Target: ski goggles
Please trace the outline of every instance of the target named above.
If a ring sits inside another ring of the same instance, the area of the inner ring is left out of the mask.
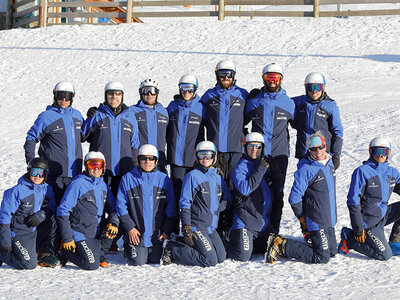
[[[194,85],[190,84],[180,84],[179,87],[180,91],[182,94],[187,93],[194,93],[196,91],[196,87]]]
[[[152,95],[157,95],[157,93],[158,93],[156,88],[152,86],[145,86],[141,88],[141,94],[143,95],[147,95],[149,93]]]
[[[197,155],[197,159],[200,160],[206,159],[210,160],[215,158],[215,153],[211,151],[206,151],[208,152],[198,152]]]
[[[86,166],[89,170],[93,170],[97,168],[97,169],[102,170],[105,168],[105,164],[103,160],[99,159],[91,159],[86,162]]]
[[[266,73],[263,75],[263,79],[265,82],[278,84],[282,81],[283,77],[281,74],[277,73]]]
[[[54,93],[54,98],[57,100],[61,100],[65,99],[65,101],[72,101],[73,97],[73,93],[72,92],[64,91],[58,91]]]
[[[217,77],[222,79],[226,77],[229,78],[233,78],[234,76],[234,72],[229,70],[219,70],[221,71],[217,71]]]
[[[140,156],[138,157],[139,161],[155,161],[157,158],[153,156]]]
[[[310,151],[313,152],[317,151],[318,150],[322,150],[327,146],[323,145],[319,145],[321,146],[317,146],[309,148]]]
[[[246,148],[250,150],[254,148],[258,150],[261,150],[262,149],[262,145],[260,144],[254,144],[248,143],[250,144],[246,144]]]
[[[315,89],[315,91],[320,92],[323,90],[324,86],[323,84],[306,84],[305,87],[307,92],[313,92]]]
[[[390,153],[390,149],[382,147],[374,147],[372,148],[371,149],[371,154],[374,156],[378,157],[380,155],[384,156],[388,156]]]
[[[46,172],[45,169],[39,168],[31,168],[29,172],[30,176],[34,177],[39,176],[41,178],[43,178],[44,177]]]
[[[122,94],[122,91],[118,91],[114,90],[116,91],[107,91],[107,92],[106,94],[110,96],[122,96],[123,92]]]

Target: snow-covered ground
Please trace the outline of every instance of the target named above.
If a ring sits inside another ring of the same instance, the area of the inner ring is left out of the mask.
[[[148,77],[157,80],[161,87],[160,102],[166,106],[177,91],[178,77],[191,72],[199,77],[201,94],[215,83],[214,69],[217,62],[223,59],[231,59],[237,63],[237,84],[249,90],[262,85],[261,70],[268,63],[275,62],[283,65],[285,70],[284,87],[290,97],[304,93],[303,81],[306,75],[314,70],[326,74],[328,94],[338,102],[345,133],[342,161],[337,177],[338,223],[336,227],[338,240],[341,227],[350,224],[346,202],[346,197],[352,172],[368,155],[367,147],[370,140],[377,135],[383,135],[391,139],[393,146],[391,164],[400,167],[400,142],[398,138],[400,115],[400,22],[398,16],[384,17],[356,17],[347,19],[329,18],[320,19],[302,18],[229,18],[222,23],[213,18],[156,20],[148,20],[143,24],[127,24],[115,26],[65,26],[26,30],[18,29],[0,32],[0,193],[14,185],[26,168],[23,147],[26,133],[38,115],[52,100],[52,89],[56,82],[67,79],[74,82],[77,94],[73,105],[85,115],[88,108],[103,101],[104,84],[112,80],[119,80],[125,84],[125,103],[131,105],[137,103],[139,82]],[[280,259],[275,265],[265,265],[260,255],[247,263],[227,261],[213,268],[149,265],[141,267],[128,266],[121,252],[117,255],[109,255],[110,268],[90,272],[80,270],[69,263],[66,268],[53,269],[39,268],[32,271],[16,271],[4,265],[0,268],[0,299],[15,298],[115,298],[158,299],[162,298],[217,299],[241,298],[262,299],[279,297],[288,298],[316,298],[395,299],[400,293],[400,258],[396,257],[386,262],[374,261],[352,252],[346,256],[338,255],[325,265],[314,265]],[[301,239],[298,224],[286,199],[281,234]],[[289,193],[297,160],[290,158],[285,200]],[[291,129],[291,147],[294,151],[295,132]],[[398,201],[399,197],[393,194],[392,201]]]

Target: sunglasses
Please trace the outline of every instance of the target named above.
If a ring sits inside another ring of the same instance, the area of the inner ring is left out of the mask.
[[[220,78],[222,79],[226,77],[229,78],[233,78],[234,74],[234,72],[232,71],[217,71],[217,75],[219,79]]]
[[[122,94],[122,91],[107,91],[107,95],[112,96],[122,96],[123,92]]]
[[[263,80],[269,83],[273,83],[278,84],[282,81],[283,77],[281,74],[275,73],[267,73],[263,75]]]
[[[262,145],[258,144],[247,144],[246,147],[247,149],[251,149],[256,148],[254,149],[260,150],[262,149]]]
[[[315,89],[315,91],[320,92],[323,90],[324,86],[323,84],[306,84],[305,87],[307,92],[313,92]]]
[[[143,95],[147,95],[149,93],[152,95],[157,95],[157,89],[155,87],[151,86],[146,86],[141,89],[141,94]]]
[[[179,89],[182,94],[187,93],[193,93],[197,90],[196,89],[194,85],[180,85]]]
[[[73,93],[72,92],[64,91],[57,91],[56,93],[55,91],[54,98],[57,100],[61,100],[65,99],[67,101],[72,101],[73,97]]]
[[[29,174],[31,174],[29,175],[33,177],[40,176],[38,177],[43,178],[45,175],[46,171],[44,169],[40,168],[31,168]]]
[[[209,160],[214,159],[215,155],[214,153],[210,152],[207,152],[203,153],[197,153],[197,159],[200,160],[207,159]]]
[[[318,150],[322,150],[327,146],[323,145],[318,146],[309,148],[310,151],[314,152]]]
[[[384,156],[388,156],[390,153],[390,149],[381,147],[382,148],[378,147],[374,147],[372,148],[371,149],[371,154],[374,156],[378,157],[380,155]]]
[[[144,156],[139,156],[139,161],[155,161],[157,158],[153,156],[148,157]]]
[[[105,164],[103,160],[99,159],[91,159],[86,162],[86,166],[89,170],[93,170],[97,168],[97,169],[102,170],[105,168]]]

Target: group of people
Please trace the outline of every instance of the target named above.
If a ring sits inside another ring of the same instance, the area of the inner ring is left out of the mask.
[[[0,262],[19,269],[32,269],[37,266],[53,267],[71,262],[84,269],[91,270],[109,266],[104,253],[118,253],[117,241],[123,237],[123,252],[129,264],[136,266],[148,263],[176,264],[209,267],[228,259],[248,262],[253,254],[265,254],[266,263],[273,263],[279,258],[293,258],[304,262],[325,263],[338,252],[347,253],[352,249],[375,259],[386,260],[393,254],[400,254],[400,209],[397,204],[387,205],[392,192],[400,193],[400,173],[388,165],[391,148],[389,141],[381,136],[373,139],[369,145],[370,158],[354,171],[348,196],[348,203],[352,228],[342,228],[339,248],[335,239],[336,209],[335,175],[339,167],[343,138],[343,130],[336,102],[327,95],[325,77],[319,73],[311,73],[304,79],[305,95],[289,98],[281,85],[284,78],[283,67],[274,63],[265,66],[262,73],[263,87],[248,92],[236,85],[236,66],[232,61],[224,60],[218,63],[215,70],[216,84],[200,97],[197,92],[199,85],[195,75],[183,75],[178,82],[179,91],[166,109],[159,103],[160,87],[154,79],[146,79],[139,86],[140,101],[129,107],[124,102],[124,87],[120,82],[112,81],[105,86],[103,103],[88,110],[86,120],[72,105],[76,91],[72,83],[63,81],[56,84],[53,91],[53,104],[40,114],[28,132],[24,146],[27,170],[15,186],[5,191],[0,209]],[[304,236],[304,242],[287,238],[279,234],[283,204],[283,194],[289,155],[289,125],[297,131],[295,158],[299,159],[289,200]],[[389,244],[383,233],[383,226],[395,222]],[[81,142],[90,143],[89,152],[83,157]],[[36,143],[40,143],[37,156]]]

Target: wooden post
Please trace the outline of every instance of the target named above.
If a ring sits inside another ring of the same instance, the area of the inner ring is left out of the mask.
[[[8,0],[7,4],[6,21],[6,29],[11,29],[12,27],[12,16],[13,12],[12,7],[12,0]]]
[[[47,26],[47,1],[49,0],[42,0],[40,1],[39,14],[39,28],[42,28]]]
[[[319,18],[320,8],[320,0],[314,0],[314,10],[313,12],[314,18]]]
[[[127,3],[127,8],[126,19],[126,23],[132,23],[132,19],[133,7],[133,0],[128,0]]]
[[[218,20],[223,21],[225,17],[225,6],[224,2],[226,1],[223,0],[219,0],[219,5]]]

